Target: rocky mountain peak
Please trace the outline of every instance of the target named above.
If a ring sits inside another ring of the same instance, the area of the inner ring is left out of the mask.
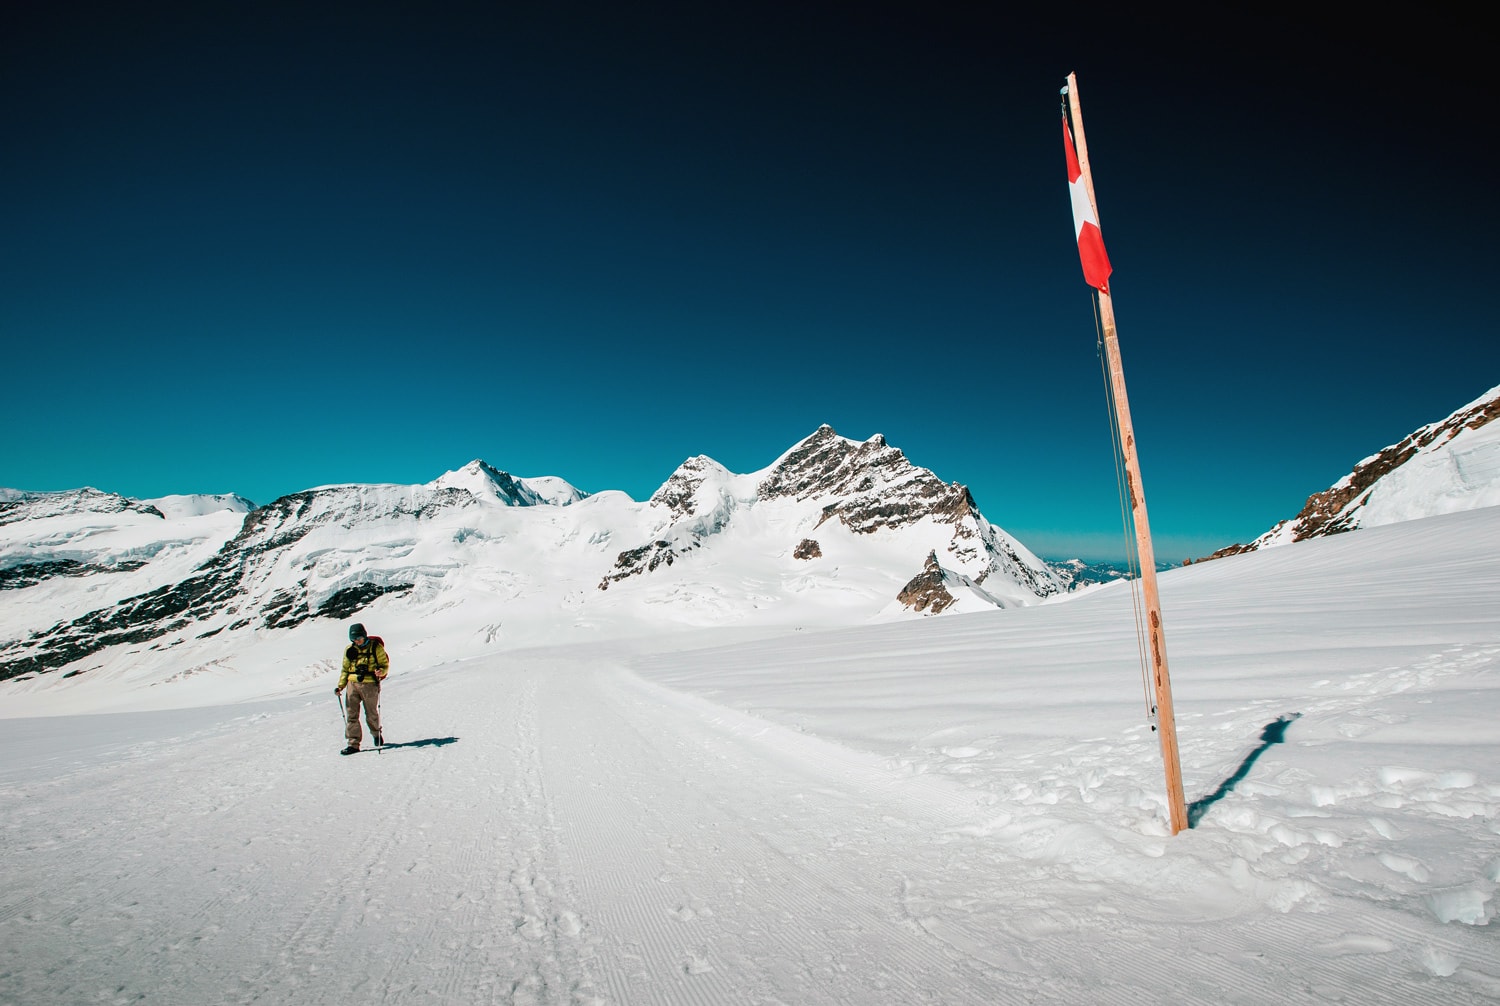
[[[957,483],[946,484],[930,471],[913,465],[899,449],[890,446],[880,434],[860,443],[840,437],[826,424],[787,453],[761,482],[757,490],[761,498],[826,499],[822,521],[836,518],[855,531],[867,533],[881,527],[897,527],[927,517],[953,524],[967,517],[978,517],[969,489]]]
[[[765,506],[803,511],[803,515],[787,521],[786,551],[796,559],[809,560],[823,554],[823,544],[805,534],[832,520],[858,535],[912,535],[912,564],[946,562],[937,575],[969,587],[988,604],[1022,603],[1060,591],[1061,583],[1046,565],[984,520],[966,486],[945,483],[927,469],[916,466],[878,434],[862,442],[845,439],[825,423],[757,476],[736,476],[711,459],[700,455],[685,462],[650,500],[666,513],[647,541],[618,555],[615,567],[599,584],[600,588],[669,566],[731,532],[743,512]],[[994,574],[1012,586],[989,593],[978,587]]]
[[[461,489],[478,496],[497,499],[508,506],[530,506],[549,502],[522,481],[482,460],[476,459],[458,470],[446,473],[429,485],[436,489]]]
[[[927,612],[938,614],[953,604],[955,599],[947,588],[943,571],[935,552],[930,552],[924,564],[923,570],[907,583],[897,597],[902,604],[917,612]]]
[[[830,496],[845,496],[896,483],[921,470],[913,467],[900,450],[889,446],[883,436],[878,434],[861,443],[842,438],[826,423],[797,445],[777,462],[758,486],[758,495],[767,499],[786,497],[801,500]]]
[[[712,489],[721,489],[731,476],[726,468],[707,456],[700,455],[687,459],[649,499],[648,504],[665,508],[678,520],[718,505],[720,493],[711,491],[707,500],[703,491],[706,484]]]
[[[589,496],[561,478],[550,476],[535,478],[516,477],[477,458],[458,470],[448,472],[427,486],[434,489],[459,489],[483,498],[498,500],[506,506],[568,505]]]

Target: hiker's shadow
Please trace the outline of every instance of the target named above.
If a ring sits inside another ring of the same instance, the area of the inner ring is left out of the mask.
[[[1245,778],[1260,755],[1273,745],[1284,742],[1286,730],[1292,722],[1301,717],[1301,712],[1279,718],[1265,727],[1262,732],[1259,745],[1247,755],[1235,772],[1224,781],[1213,793],[1190,804],[1187,809],[1189,829],[1195,827],[1210,807],[1230,793]]]
[[[457,742],[459,738],[452,736],[437,738],[429,738],[420,740],[396,743],[387,743],[380,749],[386,751],[407,748],[440,747]]]

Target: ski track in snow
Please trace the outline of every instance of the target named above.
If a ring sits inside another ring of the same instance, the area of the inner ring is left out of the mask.
[[[1236,832],[1262,842],[1221,876],[1172,865],[1159,835],[1142,834],[1124,872],[1115,835],[1071,813],[1052,787],[1109,792],[1098,749],[1073,775],[1020,762],[1015,775],[1032,779],[1000,808],[981,791],[650,683],[609,659],[536,651],[389,684],[383,712],[391,748],[339,759],[340,723],[332,700],[286,701],[169,739],[125,744],[40,782],[11,782],[0,789],[6,874],[0,892],[0,999],[11,1002],[682,1004],[1135,1002],[1463,1002],[1462,987],[1432,980],[1487,950],[1473,926],[1431,926],[1415,947],[1409,914],[1329,900],[1341,885],[1358,900],[1361,869],[1426,880],[1427,867],[1394,852],[1329,862],[1330,888],[1316,889],[1298,878],[1309,849],[1338,852],[1353,830],[1378,836],[1382,826],[1358,818],[1390,796],[1447,803],[1452,814],[1493,809],[1500,795],[1467,777],[1380,768],[1368,792],[1318,793],[1346,819],[1271,819],[1242,811],[1219,814],[1221,832],[1178,839],[1229,843],[1214,856],[1232,862]],[[1495,665],[1498,647],[1434,655],[1343,702],[1339,730],[1352,727],[1406,680]],[[1408,979],[1396,988],[1374,958],[1403,957]],[[1287,861],[1284,881],[1263,849],[1267,833]],[[1294,783],[1285,767],[1259,784],[1264,792]],[[1087,917],[1075,905],[1093,890],[1104,904]],[[1460,893],[1433,911],[1465,912]],[[1249,707],[1235,721],[1264,722],[1265,711]],[[1102,795],[1090,815],[1115,810]],[[1122,912],[1135,887],[1143,903]]]
[[[619,671],[579,668],[609,700],[573,710],[544,735],[557,741],[575,732],[577,745],[554,745],[547,754],[564,763],[584,758],[584,785],[560,789],[557,802],[571,823],[564,843],[589,910],[590,927],[605,932],[611,1000],[634,1003],[997,1001],[1006,989],[916,930],[898,909],[899,874],[890,868],[890,847],[917,850],[929,843],[931,819],[957,821],[973,796],[939,783],[895,778],[874,760],[805,738],[796,750],[763,742],[767,726],[657,690]],[[971,973],[935,999],[927,981],[954,968]],[[631,776],[640,764],[669,764],[673,770],[645,778]],[[552,672],[548,681],[564,682],[566,673]]]
[[[647,684],[617,665],[531,657],[387,687],[385,729],[390,743],[455,736],[451,744],[398,746],[340,759],[338,710],[331,698],[241,718],[171,740],[121,746],[41,783],[11,783],[3,789],[5,881],[0,886],[0,991],[5,1001],[132,1002],[619,1003],[972,1002],[1023,1001],[1012,981],[928,936],[903,909],[901,858],[930,854],[933,821],[952,825],[970,818],[974,796],[942,780],[906,777],[873,758],[795,735]],[[114,795],[125,761],[138,782]],[[73,823],[56,833],[47,820]]]

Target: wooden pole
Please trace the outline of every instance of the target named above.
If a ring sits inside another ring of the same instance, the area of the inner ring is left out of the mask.
[[[1104,344],[1115,410],[1115,418],[1124,460],[1132,521],[1135,528],[1147,622],[1154,699],[1165,774],[1171,833],[1176,834],[1188,827],[1182,781],[1164,633],[1155,562],[1143,485],[1130,413],[1111,295],[1099,290],[1098,297]],[[1075,73],[1067,76],[1071,125],[1082,177],[1095,217],[1099,220],[1088,156]]]

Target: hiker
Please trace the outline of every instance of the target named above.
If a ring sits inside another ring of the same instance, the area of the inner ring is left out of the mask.
[[[334,692],[341,695],[347,684],[349,692],[346,708],[346,738],[349,745],[339,753],[347,755],[359,752],[363,734],[359,722],[359,710],[362,702],[374,744],[379,747],[384,745],[378,709],[381,681],[388,675],[389,659],[380,636],[368,636],[363,624],[355,623],[349,629],[350,646],[345,650],[341,674]]]

